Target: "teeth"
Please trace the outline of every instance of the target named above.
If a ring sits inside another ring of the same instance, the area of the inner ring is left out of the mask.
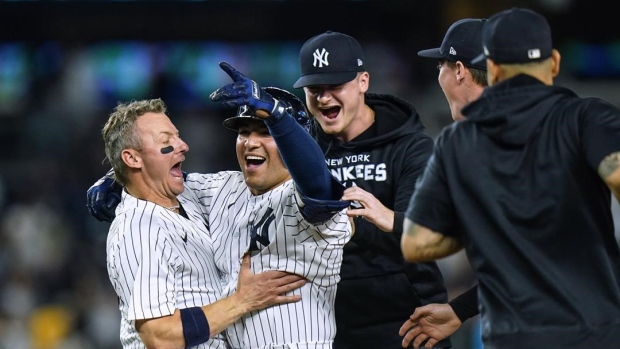
[[[266,159],[264,157],[256,156],[248,156],[247,155],[246,160],[256,160],[261,161]]]

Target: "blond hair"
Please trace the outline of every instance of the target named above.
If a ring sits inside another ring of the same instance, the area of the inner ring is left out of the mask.
[[[116,179],[121,185],[125,185],[127,180],[126,172],[127,168],[120,155],[124,149],[134,149],[140,151],[143,147],[142,141],[138,132],[135,126],[136,120],[141,116],[149,112],[158,113],[166,113],[167,108],[164,102],[160,99],[132,101],[127,103],[119,103],[110,115],[102,130],[102,135],[104,142],[106,158],[114,170]]]

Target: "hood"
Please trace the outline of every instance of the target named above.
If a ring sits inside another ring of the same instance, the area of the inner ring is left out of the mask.
[[[534,77],[522,74],[487,88],[485,90],[480,98],[463,108],[462,112],[466,119],[478,125],[483,132],[496,142],[510,146],[523,146],[537,133],[543,120],[550,114],[552,109],[560,105],[559,101],[567,97],[575,97],[575,93],[565,88],[546,85]]]
[[[343,148],[350,149],[368,146],[378,146],[385,143],[391,142],[395,139],[424,132],[425,128],[421,121],[417,112],[413,105],[393,95],[366,93],[365,98],[365,103],[375,111],[375,122],[372,126],[350,142],[343,142],[332,136],[324,133],[318,124],[313,131],[320,142],[329,143],[333,149]]]

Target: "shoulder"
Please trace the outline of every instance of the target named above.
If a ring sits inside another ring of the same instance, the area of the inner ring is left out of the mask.
[[[574,100],[581,106],[581,110],[589,115],[595,116],[599,113],[610,114],[616,116],[616,117],[620,115],[620,109],[614,105],[607,101],[597,97],[587,97],[583,98],[575,98]]]
[[[185,181],[185,187],[190,190],[197,191],[216,191],[221,190],[224,188],[231,188],[240,186],[245,184],[242,172],[238,171],[220,171],[220,172],[209,174],[193,173],[189,173]]]
[[[197,173],[193,172],[188,174],[186,179],[186,183],[196,183],[200,184],[202,183],[209,182],[224,181],[241,177],[244,177],[240,171],[219,171],[221,172],[202,174],[204,173]]]
[[[458,156],[457,154],[462,154],[467,150],[471,148],[471,143],[476,137],[477,129],[475,123],[467,120],[461,120],[463,121],[454,122],[442,128],[438,135],[436,136],[432,150],[433,157],[443,157]]]
[[[140,206],[125,209],[118,213],[113,222],[111,227],[113,226],[124,227],[125,230],[132,230],[157,229],[166,226],[164,217],[163,216],[165,209],[160,206],[150,202],[145,202],[145,204]]]

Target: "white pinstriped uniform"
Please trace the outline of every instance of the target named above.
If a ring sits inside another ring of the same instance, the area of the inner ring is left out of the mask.
[[[138,199],[123,191],[121,201],[116,210],[116,216],[110,228],[107,240],[107,266],[110,279],[119,299],[119,307],[122,319],[120,337],[124,349],[146,348],[140,339],[134,325],[134,320],[154,318],[172,314],[177,309],[206,305],[214,302],[221,297],[221,283],[219,273],[214,263],[212,240],[196,195],[187,189],[177,198],[189,216],[189,220],[154,203]],[[221,333],[207,342],[191,348],[228,348]]]
[[[273,348],[323,349],[332,347],[332,342],[336,332],[334,313],[334,303],[344,244],[350,239],[351,226],[344,210],[319,226],[315,226],[306,221],[300,213],[297,192],[292,179],[260,196],[252,195],[244,181],[243,173],[235,171],[225,171],[214,174],[189,174],[185,185],[195,190],[204,206],[213,240],[217,267],[224,275],[224,297],[235,291],[242,256],[247,250],[252,250],[251,267],[254,273],[270,270],[288,271],[306,277],[310,282],[294,293],[303,296],[300,302],[275,306],[247,314],[226,330],[227,339],[232,348],[248,349]]]

